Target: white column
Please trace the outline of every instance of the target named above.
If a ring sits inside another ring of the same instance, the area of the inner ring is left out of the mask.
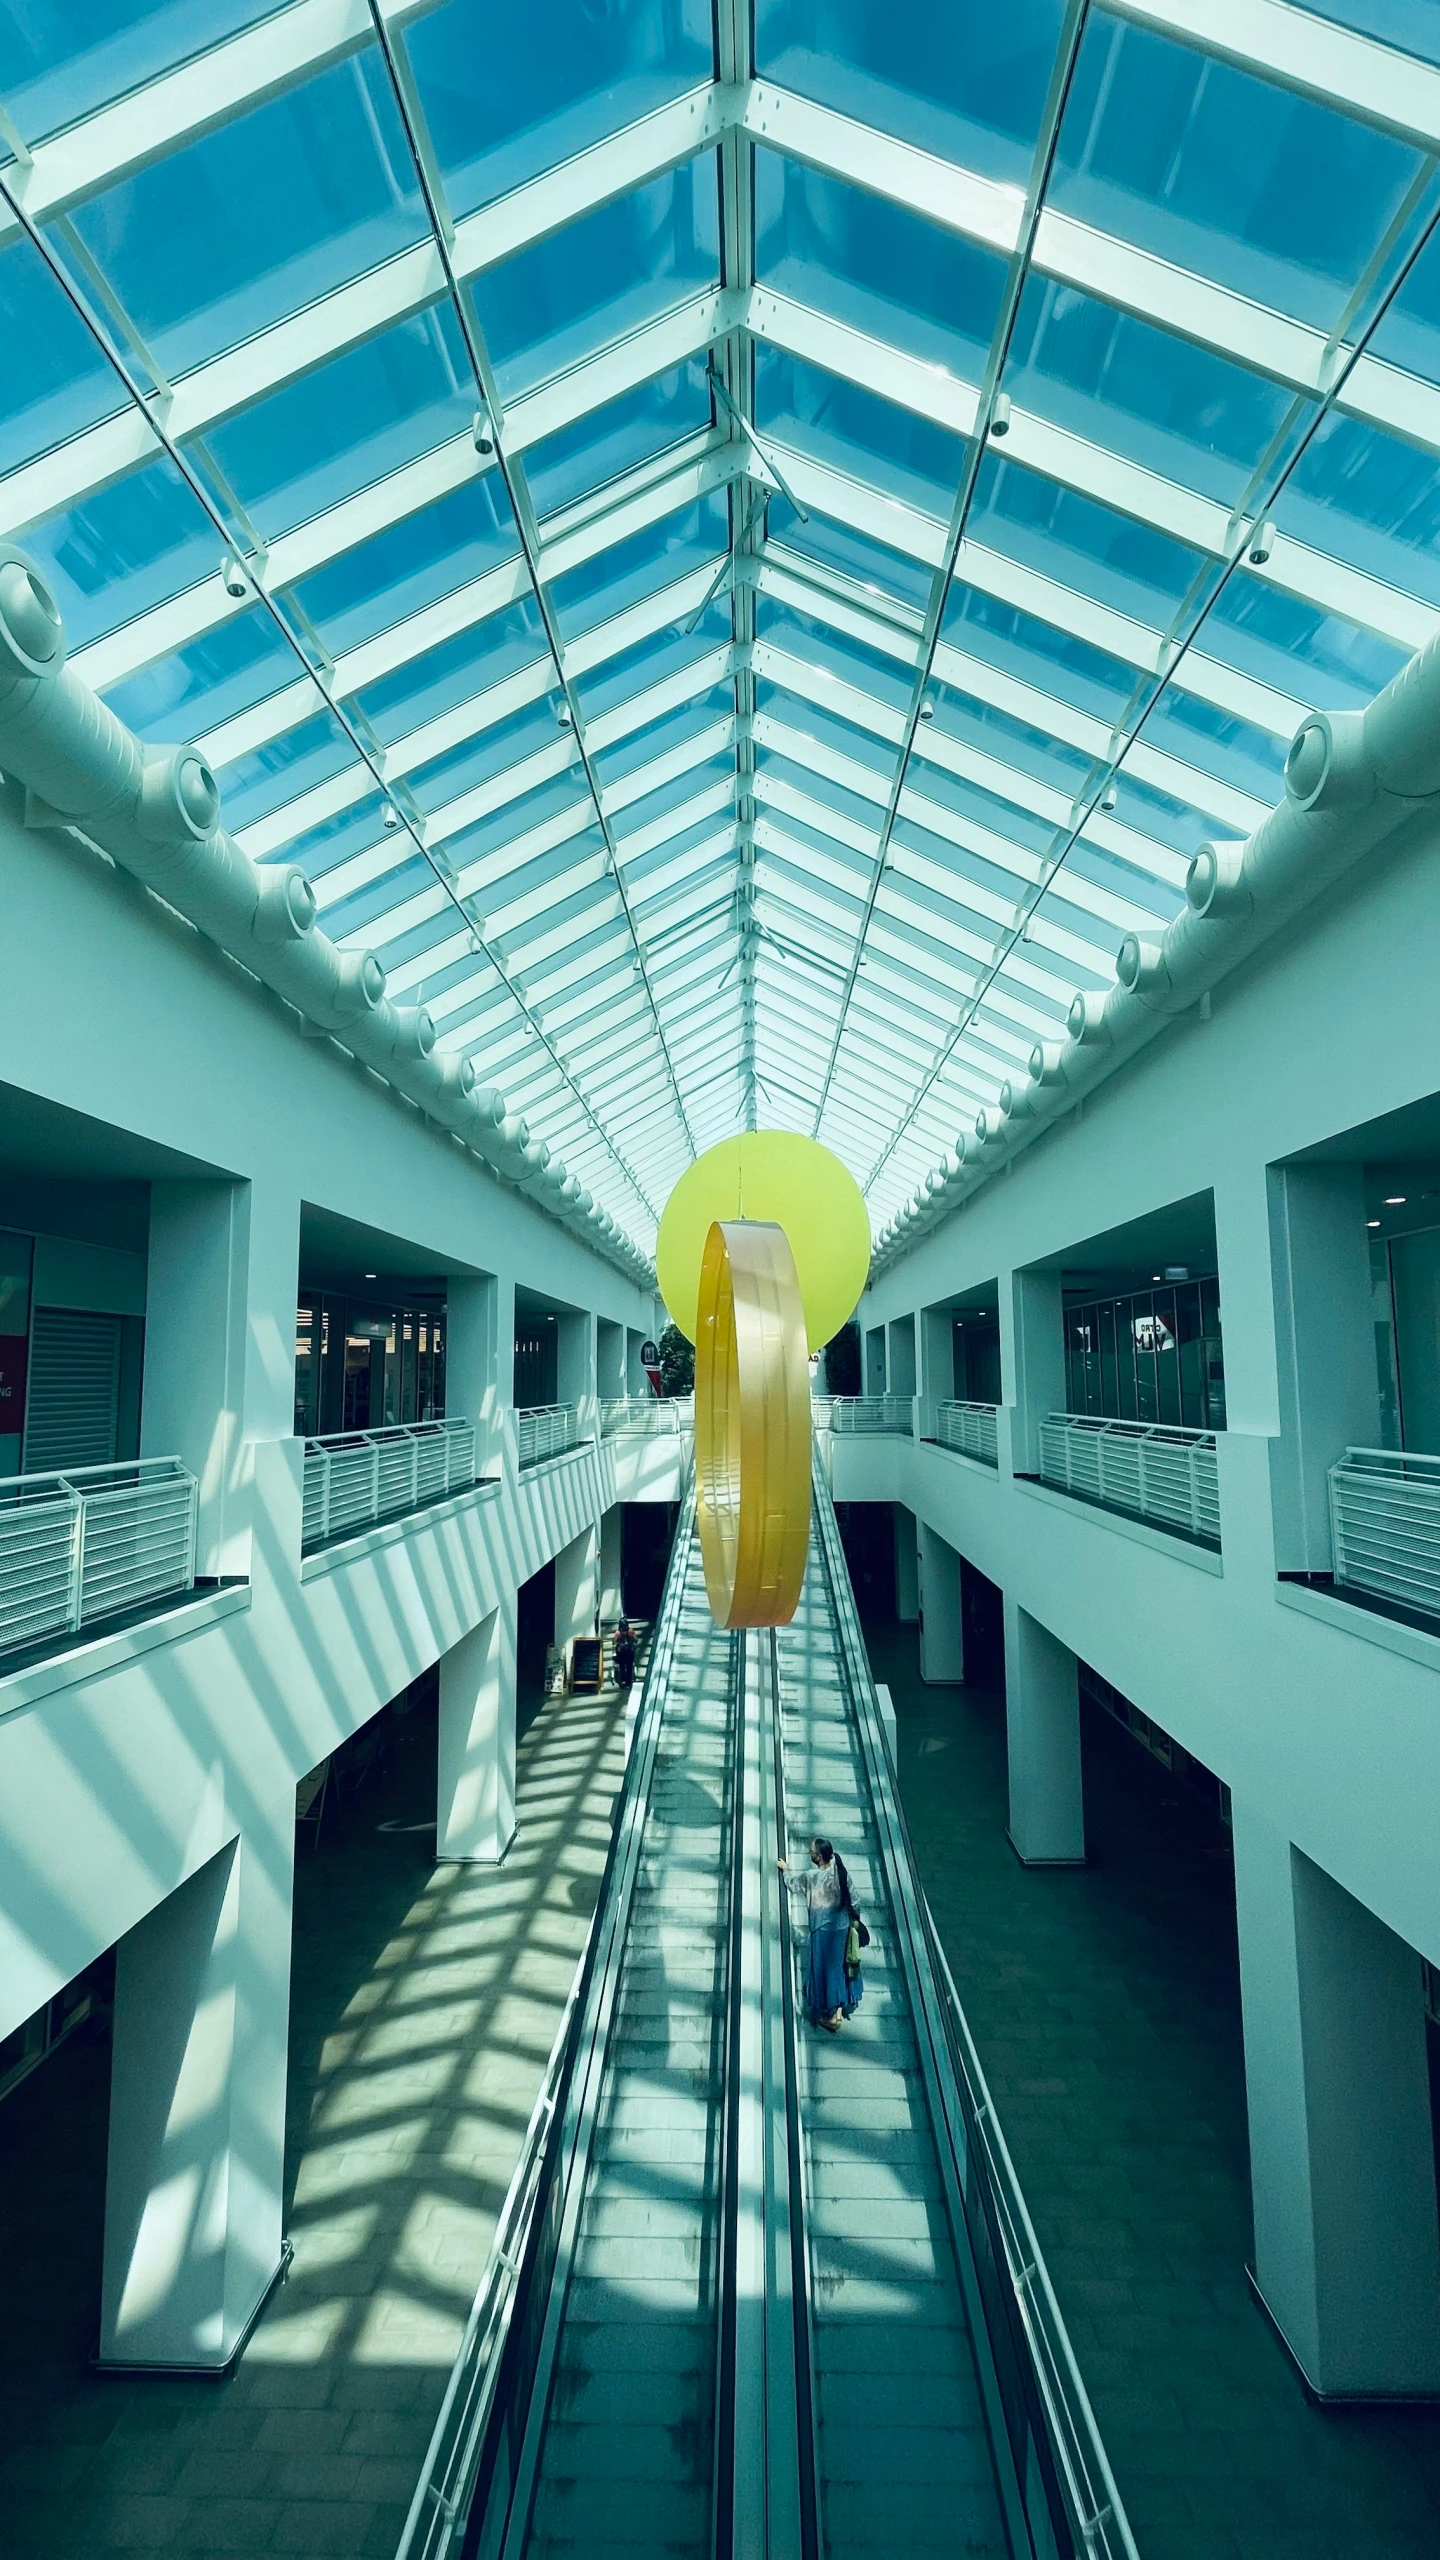
[[[476,1429],[476,1472],[481,1476],[497,1474],[501,1466],[500,1294],[497,1279],[487,1275],[460,1275],[448,1279],[446,1301],[446,1417],[474,1422]]]
[[[623,1613],[622,1569],[623,1547],[623,1506],[616,1502],[602,1514],[600,1524],[599,1607],[602,1623],[619,1619]]]
[[[960,1601],[960,1560],[957,1551],[924,1522],[917,1522],[919,1665],[921,1679],[934,1683],[958,1683],[964,1680],[963,1638]]]
[[[592,1524],[580,1532],[555,1558],[555,1643],[564,1648],[575,1636],[593,1634],[599,1593],[600,1535],[598,1527]]]
[[[513,1595],[448,1650],[439,1663],[437,1860],[498,1864],[514,1838],[516,1826],[516,1604]]]
[[[893,1510],[897,1620],[903,1624],[916,1624],[920,1616],[918,1545],[916,1516],[906,1506],[896,1503]]]
[[[626,1339],[624,1326],[601,1318],[596,1325],[596,1393],[603,1400],[619,1399],[628,1392],[626,1384]]]
[[[889,1393],[903,1397],[913,1397],[916,1392],[916,1342],[914,1317],[908,1316],[891,1323],[888,1328],[887,1372]]]
[[[1009,1839],[1023,1865],[1083,1865],[1085,1852],[1077,1661],[1074,1653],[1007,1595],[1004,1607],[1005,1663],[1009,1796]]]
[[[1233,1807],[1239,1942],[1258,2290],[1311,2387],[1324,2396],[1402,2396],[1440,2393],[1440,2244],[1420,1969],[1415,1951],[1239,1800]]]
[[[925,1436],[934,1430],[934,1409],[938,1404],[954,1400],[956,1393],[954,1354],[954,1316],[948,1308],[923,1310],[920,1317],[920,1370],[918,1392],[923,1401],[921,1432]]]
[[[299,1197],[261,1184],[204,1180],[166,1181],[151,1184],[141,1444],[145,1456],[179,1455],[200,1486],[196,1571],[203,1576],[249,1576],[255,1518],[256,1445],[293,1440],[299,1233]]]
[[[1333,1565],[1328,1498],[1328,1470],[1349,1444],[1374,1447],[1379,1439],[1380,1411],[1363,1169],[1359,1164],[1280,1166],[1268,1174],[1280,1439],[1272,1470],[1277,1570],[1326,1573]],[[1228,1387],[1233,1342],[1244,1342],[1250,1310],[1235,1303],[1243,1277],[1221,1231],[1221,1270]],[[1256,1307],[1257,1339],[1268,1342],[1267,1309]]]
[[[1039,1475],[1041,1426],[1047,1414],[1067,1408],[1061,1278],[1057,1272],[1014,1271],[1009,1292],[1001,1282],[998,1297],[1004,1375],[1012,1383],[1011,1462],[1016,1474]]]
[[[120,1939],[117,1955],[100,2339],[102,2362],[214,2371],[229,2362],[277,2272],[281,2253],[293,1825],[287,1788],[286,1816],[260,1853],[235,1839]]]

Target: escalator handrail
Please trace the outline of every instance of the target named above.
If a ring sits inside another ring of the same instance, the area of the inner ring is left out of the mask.
[[[611,1837],[594,1911],[541,2085],[397,2548],[396,2560],[445,2560],[465,2543],[475,2510],[477,2490],[493,2471],[493,2455],[522,2297],[536,2279],[537,2244],[554,2180],[576,2174],[572,2120],[577,2067],[591,2044],[597,2019],[608,2024],[624,1931],[616,1928],[615,1887],[623,1866],[626,1910],[653,1777],[656,1739],[678,1632],[694,1524],[693,1481],[682,1503],[671,1561],[646,1667],[632,1741],[612,1819]]]
[[[1138,2560],[1138,2554],[1071,2345],[934,1924],[918,1881],[918,1871],[826,1478],[816,1458],[814,1500],[821,1550],[853,1698],[859,1711],[875,1807],[899,1854],[886,1861],[908,1907],[916,1983],[932,2044],[943,2055],[951,2088],[940,2090],[947,2114],[952,2091],[959,2122],[947,2127],[967,2205],[972,2179],[993,2249],[1013,2300],[1012,2346],[1016,2328],[1025,2357],[1026,2402],[1043,2429],[1043,2449],[1063,2506],[1051,2525],[1063,2527],[1072,2551],[1086,2560]]]
[[[820,2472],[809,2258],[809,2202],[799,2090],[799,2039],[795,1940],[787,1877],[778,1871],[787,2156],[789,2169],[792,2313],[795,2336],[797,2440],[802,2560],[818,2560],[823,2547],[820,2510]],[[777,1633],[768,1630],[774,1777],[775,1843],[777,1858],[788,1858],[789,1837],[784,1784],[783,1727]]]

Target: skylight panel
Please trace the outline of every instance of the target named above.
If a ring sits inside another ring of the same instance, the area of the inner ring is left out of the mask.
[[[977,379],[1000,306],[1006,267],[998,256],[874,194],[762,148],[755,160],[756,281],[963,379]]]
[[[708,562],[712,567],[729,546],[728,500],[723,490],[712,493],[695,505],[667,514],[626,539],[598,551],[583,563],[550,582],[550,594],[563,640],[567,644],[667,588],[688,571]]]
[[[525,449],[524,472],[536,514],[542,520],[568,508],[712,424],[712,402],[706,367],[694,357],[630,391]]]
[[[377,51],[369,47],[128,175],[68,215],[84,251],[98,262],[155,360],[172,381],[420,240],[427,229],[423,203],[387,77]]]
[[[470,290],[503,401],[507,404],[719,282],[718,159],[710,152],[589,213],[471,280]]]
[[[655,0],[640,14],[598,9],[582,0],[563,0],[542,12],[517,12],[501,18],[482,0],[448,0],[448,5],[419,13],[406,28],[405,41],[451,207],[461,215],[503,196],[711,77],[712,29],[705,0]]]
[[[1050,199],[1069,212],[1327,332],[1336,325],[1372,251],[1400,212],[1420,160],[1413,147],[1323,105],[1151,32],[1098,14],[1085,32],[1057,151]]]
[[[295,601],[333,656],[352,650],[377,633],[398,624],[518,554],[519,539],[498,473],[491,471],[357,545],[295,586]]]
[[[527,597],[402,664],[392,673],[361,689],[354,697],[355,707],[387,746],[523,668],[543,661],[546,644],[535,598]]]
[[[457,322],[449,305],[441,304],[406,318],[209,430],[196,457],[212,456],[218,470],[217,493],[234,493],[261,537],[271,540],[469,429],[476,402]]]
[[[908,608],[923,611],[930,584],[928,568],[912,557],[810,507],[807,522],[802,523],[784,499],[772,499],[769,521],[771,533],[797,561],[836,571],[849,583],[857,601],[882,614]]]
[[[829,370],[762,341],[755,350],[756,425],[783,446],[850,476],[867,481],[884,494],[917,509],[945,518],[959,482],[964,448],[959,438],[915,411],[879,397],[836,370]]]

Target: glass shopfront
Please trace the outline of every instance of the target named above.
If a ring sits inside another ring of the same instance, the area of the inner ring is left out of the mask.
[[[1075,1414],[1215,1430],[1225,1427],[1225,1398],[1218,1279],[1212,1276],[1066,1306],[1065,1316],[1068,1410]]]
[[[303,1296],[297,1309],[295,1430],[304,1437],[440,1419],[445,1411],[445,1312],[442,1304],[397,1305],[320,1290]]]

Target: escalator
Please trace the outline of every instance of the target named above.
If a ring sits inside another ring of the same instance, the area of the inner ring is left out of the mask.
[[[812,1550],[798,1614],[787,1628],[729,1635],[710,1620],[691,1497],[682,1510],[595,1922],[407,2524],[397,2560],[566,2560],[583,2550],[744,2560],[858,2560],[902,2550],[1026,2560],[1135,2560],[1131,2539],[917,1879],[826,1481],[816,1465]],[[815,1832],[837,1841],[872,1934],[862,2004],[834,2037],[808,2026],[801,2011],[804,1947],[778,1859],[801,1869]]]

